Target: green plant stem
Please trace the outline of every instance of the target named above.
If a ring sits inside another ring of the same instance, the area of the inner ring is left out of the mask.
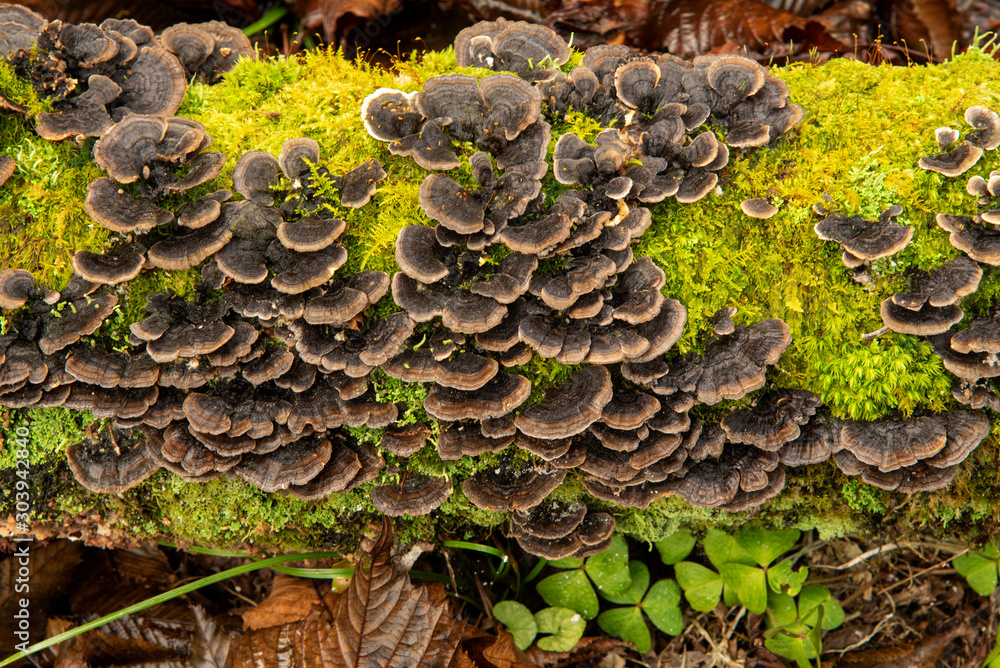
[[[286,562],[313,559],[341,557],[335,552],[315,552],[298,554],[282,555],[231,568],[153,597],[100,618],[28,647],[26,651],[19,652],[0,662],[1,668],[28,656],[133,613],[141,611],[179,597],[209,585],[217,583],[248,572]]]
[[[241,31],[248,37],[263,31],[270,27],[287,14],[289,10],[288,5],[280,4],[274,7],[270,10],[260,19]]]
[[[445,547],[464,549],[481,552],[495,556],[505,561],[510,558],[504,552],[496,548],[476,543],[461,541],[445,541],[441,544]]]

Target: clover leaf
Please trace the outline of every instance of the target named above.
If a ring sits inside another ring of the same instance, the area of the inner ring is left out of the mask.
[[[511,633],[517,647],[522,650],[526,649],[533,643],[538,631],[534,616],[528,608],[522,604],[514,601],[502,601],[493,606],[493,616],[503,624],[507,631]]]
[[[661,580],[649,588],[649,569],[641,562],[633,561],[629,563],[632,586],[622,595],[609,595],[602,593],[603,597],[613,603],[629,605],[629,607],[617,608],[603,612],[598,618],[598,624],[605,633],[634,644],[639,651],[645,653],[651,648],[651,636],[647,625],[643,617],[643,612],[661,631],[677,636],[683,629],[683,621],[679,606],[680,598],[680,590],[673,580]]]
[[[801,533],[798,529],[768,530],[757,528],[749,528],[741,531],[736,537],[736,544],[750,555],[759,566],[766,568],[779,557],[790,549],[798,542]]]
[[[769,630],[765,632],[765,645],[770,651],[795,661],[801,668],[809,668],[809,660],[817,658],[821,651],[821,631],[838,627],[844,620],[844,611],[826,587],[814,584],[803,586],[797,599],[787,594],[771,591],[768,598],[767,623]]]
[[[681,561],[689,555],[695,546],[696,540],[689,530],[681,530],[655,543],[655,545],[661,557],[662,562],[667,565],[673,565]]]
[[[569,652],[576,646],[583,634],[586,626],[586,621],[581,614],[571,609],[559,607],[551,607],[542,610],[535,614],[535,622],[539,633],[552,634],[537,641],[538,648],[546,651],[559,652]]]
[[[952,563],[957,572],[966,578],[969,585],[979,594],[983,596],[990,596],[998,585],[998,572],[1000,565],[998,558],[1000,551],[997,545],[989,544],[982,551],[965,553],[955,557]]]
[[[692,562],[683,561],[674,565],[677,581],[684,592],[684,596],[693,609],[702,612],[709,612],[718,604],[723,588],[723,580],[720,574],[699,564]]]
[[[599,604],[594,587],[604,595],[620,595],[627,591],[632,584],[628,566],[628,548],[624,537],[615,534],[608,549],[583,561],[577,560],[559,560],[548,564],[560,568],[569,568],[573,570],[554,574],[540,581],[535,588],[544,601],[552,606],[568,608],[580,613],[585,619],[593,619],[599,613]]]

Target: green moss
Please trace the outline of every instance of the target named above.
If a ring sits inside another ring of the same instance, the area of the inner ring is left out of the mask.
[[[806,113],[805,120],[773,149],[734,150],[717,191],[693,206],[671,200],[652,206],[653,223],[634,252],[650,256],[666,273],[664,294],[684,303],[689,321],[675,354],[703,349],[715,310],[737,304],[741,323],[779,316],[789,324],[795,341],[769,375],[769,384],[817,391],[837,416],[871,419],[893,412],[939,411],[952,406],[948,376],[928,345],[915,337],[887,334],[870,343],[860,336],[881,327],[877,304],[905,284],[902,272],[913,265],[929,269],[959,255],[933,220],[937,212],[973,214],[976,204],[963,188],[968,177],[999,167],[989,154],[965,178],[949,179],[916,168],[918,158],[936,152],[935,127],[965,127],[960,113],[971,104],[998,105],[992,84],[1000,75],[1000,65],[977,49],[941,65],[903,68],[873,67],[842,59],[819,66],[800,63],[777,71]],[[409,224],[430,224],[415,197],[425,173],[408,158],[396,157],[364,131],[358,111],[362,99],[379,86],[415,91],[431,76],[454,71],[454,54],[449,50],[403,61],[393,71],[357,66],[332,51],[314,51],[297,58],[243,63],[215,86],[192,84],[179,113],[202,122],[228,160],[218,183],[224,185],[239,155],[251,149],[277,153],[284,140],[305,134],[320,143],[322,163],[337,175],[374,156],[388,172],[369,205],[359,209],[333,208],[349,225],[345,241],[350,257],[341,274],[366,269],[397,270],[392,250],[396,233]],[[256,546],[309,547],[354,542],[375,513],[363,489],[312,503],[262,493],[236,480],[191,486],[161,472],[143,485],[120,496],[98,496],[66,483],[47,511],[51,517],[88,508],[117,520],[140,537],[165,532],[187,541],[233,546],[252,540]],[[849,531],[955,531],[968,536],[994,533],[1000,476],[995,435],[979,448],[946,491],[909,497],[882,492],[840,475],[831,463],[789,471],[785,491],[750,522],[818,528],[825,537]],[[90,161],[90,146],[41,141],[24,121],[0,116],[1,151],[18,161],[14,178],[0,190],[0,266],[25,266],[49,287],[59,287],[69,274],[72,251],[104,248],[109,234],[89,221],[81,205],[87,184],[101,173]],[[898,221],[916,227],[913,242],[903,252],[872,264],[869,285],[859,285],[840,261],[840,248],[816,238],[811,207],[825,195],[845,213],[874,217],[894,203],[904,206]],[[506,458],[527,458],[521,449],[444,463],[435,452],[436,431],[427,446],[405,464],[411,469],[450,477],[453,496],[431,519],[409,519],[402,530],[407,537],[433,539],[443,532],[466,536],[503,523],[504,516],[475,509],[461,491],[461,480]],[[683,525],[728,527],[748,522],[747,515],[697,509],[674,497],[640,510],[593,504],[616,511],[622,530],[652,541]],[[145,273],[120,292],[119,311],[98,335],[113,342],[122,342],[128,323],[141,317],[145,296],[159,289],[189,294],[198,272],[163,273]],[[61,456],[67,444],[80,437],[83,420],[64,411],[32,412],[36,466],[50,468],[49,480],[68,480]],[[427,389],[376,374],[370,379],[378,398],[405,404],[404,420],[427,420],[421,405]],[[534,381],[533,401],[570,374],[574,368],[536,357],[516,370]],[[986,266],[980,290],[964,302],[968,320],[985,313],[1000,293],[999,272]],[[767,194],[782,205],[779,213],[765,222],[742,215],[740,201]],[[570,130],[591,141],[601,128],[581,114],[571,113],[553,127],[553,142]],[[578,498],[584,491],[574,471],[557,493],[561,499]],[[381,430],[351,429],[360,441],[377,444]],[[734,402],[696,409],[706,418],[727,412]],[[398,309],[387,296],[373,311],[379,317]],[[374,484],[398,481],[398,474],[389,466]],[[550,177],[542,187],[550,199],[561,190]],[[0,451],[0,472],[10,468],[10,453]],[[11,424],[29,418],[12,411]]]

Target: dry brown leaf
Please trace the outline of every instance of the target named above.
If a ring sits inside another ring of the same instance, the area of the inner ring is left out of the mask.
[[[307,32],[322,27],[326,39],[332,43],[336,43],[352,28],[361,23],[365,23],[393,13],[400,9],[403,0],[295,0],[292,11],[299,17],[303,30]]]
[[[193,605],[191,609],[195,618],[196,633],[192,644],[189,658],[190,664],[202,668],[221,668],[225,665],[233,639],[229,634],[219,629],[214,619],[209,616],[201,606]]]
[[[302,601],[312,601],[296,610],[283,604],[265,612],[264,617],[271,626],[248,631],[244,637],[236,640],[230,655],[229,668],[277,666],[292,668],[448,668],[468,626],[456,618],[441,584],[415,586],[393,555],[393,531],[385,520],[382,534],[369,555],[367,571],[360,564],[346,592],[309,599],[298,590]],[[283,611],[287,621],[280,623],[279,611]]]
[[[945,633],[926,638],[917,643],[907,643],[884,648],[851,652],[843,655],[835,664],[836,668],[934,668],[945,647],[956,637],[965,632],[966,628],[960,625]]]
[[[574,666],[584,661],[596,662],[610,652],[618,648],[632,648],[631,644],[618,639],[602,636],[582,638],[571,652],[549,652],[533,647],[526,652],[527,658],[540,668],[560,668],[564,666]]]
[[[20,602],[24,598],[30,601],[31,620],[45,620],[52,605],[70,582],[74,571],[82,560],[83,548],[80,544],[68,541],[57,541],[43,546],[34,542],[14,543],[16,552],[0,560],[0,637],[15,644],[21,642],[15,635],[18,621],[13,615],[21,609]],[[44,623],[33,623],[29,625],[30,641],[34,643],[41,639],[45,631]],[[27,577],[22,569],[27,568]]]
[[[258,630],[264,628],[303,621],[308,617],[313,607],[323,603],[315,581],[278,573],[274,578],[270,594],[260,605],[243,613],[244,630]],[[326,605],[332,608],[334,596],[327,585]]]

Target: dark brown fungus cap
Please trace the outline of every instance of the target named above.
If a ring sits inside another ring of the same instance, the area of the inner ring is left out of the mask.
[[[247,199],[260,206],[274,206],[274,199],[271,188],[277,184],[281,173],[281,168],[277,159],[272,155],[264,151],[250,151],[241,156],[234,167],[232,178],[235,190]]]
[[[192,229],[198,229],[205,226],[214,221],[219,217],[223,203],[231,197],[232,192],[228,190],[221,190],[203,197],[181,208],[177,220],[179,225]]]
[[[717,507],[733,500],[740,487],[740,472],[736,469],[725,466],[713,460],[707,460],[692,467],[682,478],[669,482],[669,487],[673,493],[695,506],[704,508]]]
[[[288,488],[293,485],[303,485],[318,475],[324,468],[331,457],[332,447],[329,440],[312,437],[298,440],[288,444],[267,455],[244,454],[242,460],[233,470],[237,476],[269,493]]]
[[[818,395],[802,390],[776,390],[763,394],[750,409],[736,410],[723,417],[720,423],[728,440],[734,443],[746,443],[768,451],[777,451],[783,444],[796,439],[800,436],[800,427],[807,423],[821,403]]]
[[[798,466],[816,464],[829,459],[832,453],[839,448],[840,426],[837,421],[830,417],[821,415],[814,415],[806,425],[802,427],[799,437],[782,445],[778,451],[779,458],[782,463],[789,466]]]
[[[950,345],[952,349],[962,354],[975,353],[995,353],[1000,352],[1000,317],[996,316],[986,319],[975,319],[967,329],[955,332],[951,338]]]
[[[757,198],[753,199],[748,199],[741,202],[741,210],[748,216],[759,219],[768,219],[777,213],[779,209],[764,198]]]
[[[504,74],[487,76],[480,82],[480,91],[489,113],[485,120],[486,134],[502,132],[505,139],[509,141],[516,139],[523,130],[540,118],[540,96],[537,89],[521,79]]]
[[[132,183],[144,177],[144,167],[154,160],[158,154],[157,146],[165,137],[168,126],[167,120],[153,116],[131,116],[114,126],[96,141],[93,150],[94,158],[100,168],[107,172],[118,183]]]
[[[423,403],[428,413],[439,420],[453,421],[499,417],[509,414],[527,399],[531,389],[531,383],[523,376],[507,374],[498,374],[478,390],[467,392],[437,385],[432,386]]]
[[[126,359],[122,353],[110,352],[101,347],[78,344],[71,349],[70,354],[65,363],[65,371],[78,381],[107,388],[113,388],[119,386],[125,369]]]
[[[118,99],[131,113],[163,117],[172,116],[180,106],[186,92],[187,82],[183,69],[175,57],[163,49],[150,47],[141,50],[138,56],[129,66],[126,74],[120,83],[122,91]]]
[[[451,142],[441,129],[443,124],[443,118],[433,118],[423,123],[418,134],[406,136],[392,141],[389,145],[389,151],[394,155],[411,156],[420,167],[430,170],[448,170],[458,168],[460,162],[451,148]]]
[[[144,256],[131,247],[124,247],[118,253],[101,254],[84,251],[78,251],[72,258],[72,265],[74,269],[82,278],[93,283],[109,285],[113,285],[131,280],[137,276],[143,267],[145,260]]]
[[[421,225],[412,225],[404,228],[398,233],[395,245],[395,258],[400,267],[407,276],[423,283],[427,284],[436,282],[448,276],[449,270],[443,261],[447,255],[446,250],[438,244],[433,228]]]
[[[610,373],[604,366],[585,367],[574,373],[567,382],[549,391],[543,399],[515,417],[515,423],[521,432],[532,437],[542,439],[556,439],[565,438],[582,432],[591,424],[600,419],[603,409],[612,399],[612,387]]]
[[[602,409],[600,421],[609,427],[620,430],[630,430],[639,428],[660,411],[660,401],[654,396],[643,392],[620,389],[615,391],[613,397]]]
[[[948,486],[957,473],[958,466],[943,468],[934,468],[923,463],[902,469],[903,473],[897,491],[904,493],[914,493],[922,491],[934,491]]]
[[[674,454],[682,443],[683,437],[679,434],[666,434],[653,431],[630,454],[628,461],[629,466],[638,470],[644,469]]]
[[[148,478],[160,468],[148,455],[144,440],[137,441],[124,432],[112,427],[101,432],[95,440],[89,440],[69,446],[67,450],[67,458],[75,479],[83,486],[92,492],[116,494],[128,490]]]
[[[469,288],[472,293],[492,299],[501,304],[509,304],[528,291],[532,274],[538,266],[537,256],[515,252],[502,259],[496,267],[496,272],[483,280],[478,281]]]
[[[917,310],[913,310],[897,305],[891,297],[882,301],[880,305],[880,314],[883,322],[891,330],[898,333],[922,336],[928,336],[943,333],[962,320],[965,312],[959,306],[952,304],[938,308],[925,304]]]
[[[480,472],[463,482],[463,491],[473,504],[482,509],[500,512],[528,510],[542,503],[548,495],[558,487],[566,476],[566,470],[541,470],[530,467],[519,471],[514,471],[508,466],[501,465],[499,469]]]
[[[964,255],[928,272],[919,269],[910,277],[911,289],[906,292],[897,293],[892,296],[893,303],[911,310],[919,309],[924,303],[934,307],[941,307],[953,304],[959,299],[976,291],[982,276],[982,271],[976,262]]]
[[[878,221],[867,221],[857,216],[849,217],[833,214],[816,224],[814,228],[816,234],[823,240],[833,240],[839,242],[848,253],[859,259],[868,261],[894,254],[907,246],[912,238],[914,228],[893,223],[890,219],[903,211],[901,207],[894,205],[882,213]]]
[[[949,127],[940,127],[935,130],[935,138],[939,145],[942,149],[958,141],[960,137],[960,133],[959,131]]]
[[[156,243],[149,249],[147,255],[150,265],[169,270],[184,270],[193,267],[224,248],[232,238],[231,221],[226,212],[230,208],[238,205],[226,203],[223,207],[223,213],[218,219],[207,225],[188,234],[171,237]]]
[[[175,56],[185,71],[185,76],[189,79],[196,75],[197,71],[213,52],[215,45],[215,41],[213,37],[195,25],[180,23],[167,28],[160,34],[159,39],[164,48]]]
[[[579,297],[603,286],[608,279],[615,274],[616,267],[614,262],[602,254],[591,254],[585,256],[575,257],[567,261],[564,272],[549,278],[537,278],[532,280],[530,289],[532,293],[542,298],[546,305],[555,310],[563,310],[573,305]]]
[[[712,319],[713,323],[713,332],[718,336],[732,334],[735,329],[735,325],[732,319],[737,314],[737,307],[733,306],[729,306],[719,310],[715,314]]]
[[[618,505],[644,509],[657,499],[672,495],[673,481],[665,481],[656,483],[646,482],[636,485],[621,487],[606,484],[596,479],[584,478],[582,482],[587,492],[596,498]]]
[[[984,150],[993,150],[1000,146],[1000,115],[993,111],[978,105],[974,105],[966,110],[964,117],[967,122],[976,129],[967,137],[970,144]]]
[[[712,405],[723,399],[737,399],[763,386],[765,380],[766,366],[775,364],[792,340],[788,324],[779,319],[768,319],[747,328],[738,325],[733,334],[716,339],[709,343],[704,359],[700,365],[702,372],[697,382],[697,400]]]
[[[12,176],[17,165],[13,158],[9,156],[0,156],[0,187]]]
[[[450,495],[451,485],[448,479],[443,477],[435,477],[417,474],[407,474],[401,484],[389,484],[376,487],[371,490],[371,499],[373,504],[386,515],[394,517],[427,515],[444,503]]]
[[[421,207],[428,216],[447,228],[461,234],[472,234],[482,230],[485,211],[485,205],[477,201],[473,192],[462,187],[452,178],[442,174],[432,174],[425,178],[421,185],[419,193]]]
[[[962,251],[973,260],[995,266],[1000,264],[1000,232],[992,227],[976,223],[974,218],[941,213],[936,216],[937,225],[950,233],[949,240],[952,246]]]
[[[376,190],[376,184],[386,178],[387,174],[377,160],[370,159],[349,171],[340,178],[337,184],[340,196],[341,205],[350,208],[359,208],[367,204]]]
[[[518,511],[513,513],[511,517],[512,527],[521,534],[549,540],[562,538],[574,532],[584,520],[587,513],[587,507],[580,501],[565,503],[551,500],[547,500],[528,511]]]
[[[132,197],[119,188],[112,180],[102,176],[89,184],[84,202],[84,208],[89,216],[97,223],[114,232],[124,233],[149,231],[154,227],[171,222],[174,218],[174,214],[153,204],[151,201]]]
[[[571,557],[578,553],[583,546],[578,536],[572,533],[566,536],[555,539],[542,539],[523,532],[516,526],[512,526],[512,534],[521,548],[526,552],[545,559],[554,560]]]
[[[452,331],[465,334],[472,334],[485,332],[500,324],[507,312],[507,307],[490,298],[477,295],[466,289],[459,289],[451,292],[442,305],[440,312],[443,325]]]
[[[414,454],[424,447],[430,434],[430,429],[422,423],[413,423],[405,425],[391,425],[384,430],[381,437],[380,447],[397,456],[408,457]]]
[[[935,468],[942,469],[952,467],[964,461],[989,434],[991,425],[990,420],[984,412],[978,412],[958,410],[953,410],[939,416],[943,422],[947,436],[947,440],[945,446],[933,456],[925,459],[922,463]]]
[[[320,155],[319,144],[314,139],[303,137],[287,139],[282,145],[279,155],[277,159],[281,170],[289,180],[295,181],[301,177],[309,174],[312,166],[316,166],[319,161]]]
[[[114,295],[102,290],[70,302],[62,302],[71,305],[61,311],[61,317],[46,317],[44,321],[44,334],[38,342],[38,347],[44,354],[49,355],[76,342],[83,336],[91,334],[98,329],[103,322],[111,313],[118,301]]]
[[[408,94],[394,89],[381,88],[364,98],[361,109],[361,115],[365,128],[373,138],[383,141],[391,141],[418,133],[420,126],[424,119],[421,113],[415,108],[415,97],[421,93],[417,92]]]
[[[40,33],[45,27],[47,22],[43,16],[23,6],[11,4],[5,4],[0,10],[0,51],[0,55],[9,56],[22,49],[30,49],[37,41]]]
[[[487,436],[482,433],[481,426],[472,421],[452,422],[440,432],[437,443],[438,456],[443,460],[457,460],[465,456],[478,456],[488,452],[498,452],[504,449],[514,441],[513,436],[501,436],[497,437]]]
[[[955,177],[964,173],[973,167],[983,155],[983,149],[966,141],[962,141],[951,151],[937,156],[920,158],[918,165],[924,170],[936,172],[948,177]]]
[[[472,353],[460,353],[451,359],[438,363],[437,372],[435,376],[436,382],[443,386],[466,391],[478,390],[496,376],[500,366],[495,360]]]
[[[302,253],[297,255],[289,267],[275,276],[271,281],[271,286],[280,292],[287,294],[299,294],[328,282],[347,259],[347,250],[342,246],[334,246],[323,250],[310,253]]]
[[[640,354],[626,354],[625,357],[629,362],[644,363],[652,361],[666,353],[682,336],[687,314],[685,307],[675,299],[665,299],[658,314],[651,320],[635,325],[635,332],[649,343],[648,347]]]
[[[34,277],[30,272],[24,269],[11,269],[0,270],[0,308],[8,310],[20,308],[29,300],[35,298],[40,295],[40,291],[36,288]]]
[[[324,295],[308,299],[304,308],[303,317],[309,324],[336,324],[347,323],[379,300],[387,292],[390,282],[388,273],[368,270],[353,275],[345,281],[336,281],[333,286],[329,287]]]
[[[288,494],[301,500],[318,500],[332,493],[344,491],[361,474],[362,464],[357,453],[337,439],[333,447],[330,459],[320,472],[310,480],[300,485],[290,485],[287,489]]]
[[[862,462],[876,467],[885,472],[912,465],[937,453],[945,447],[947,439],[946,428],[939,417],[915,417],[909,419],[885,418],[871,422],[846,422],[841,431],[841,444]]]
[[[254,385],[260,385],[270,380],[274,380],[288,372],[295,359],[295,355],[283,346],[274,346],[268,348],[262,357],[246,365],[243,369],[242,374],[247,381]]]
[[[198,73],[203,80],[209,83],[216,81],[223,74],[233,68],[239,59],[245,58],[254,59],[256,55],[254,48],[247,36],[239,29],[221,21],[212,21],[195,25],[199,28],[213,37],[215,45],[211,54],[200,67]]]
[[[739,490],[730,501],[717,507],[728,512],[737,512],[746,511],[759,506],[768,500],[778,495],[783,489],[785,482],[785,472],[779,468],[767,472],[767,485],[759,490],[751,491]]]

